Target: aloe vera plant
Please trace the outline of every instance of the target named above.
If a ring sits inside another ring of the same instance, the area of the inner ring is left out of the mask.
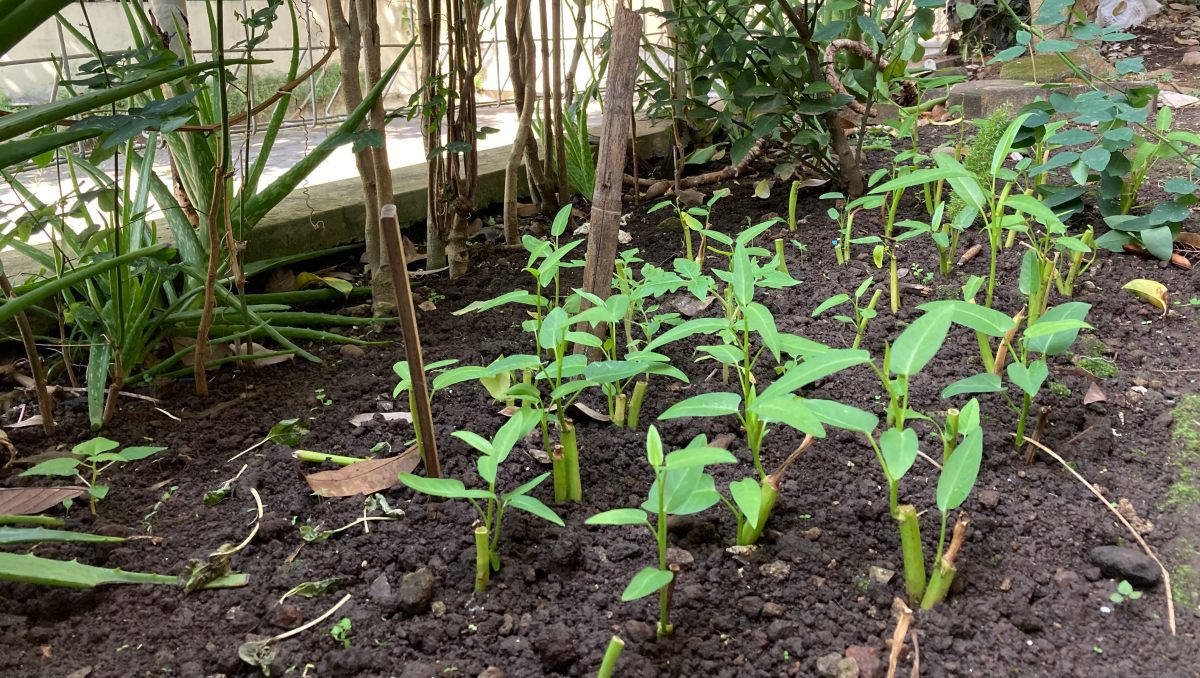
[[[537,426],[539,414],[530,408],[522,407],[501,427],[490,441],[470,431],[456,431],[451,434],[466,443],[481,454],[476,461],[477,472],[487,485],[487,489],[468,489],[461,480],[449,478],[427,478],[408,473],[399,474],[400,482],[416,491],[436,497],[468,500],[478,513],[480,520],[474,531],[476,550],[475,573],[475,590],[480,593],[486,590],[492,572],[500,570],[499,548],[502,522],[506,509],[515,508],[562,527],[564,522],[555,512],[538,499],[529,494],[552,474],[544,473],[508,492],[498,493],[496,489],[500,466],[508,457],[513,447]]]
[[[30,554],[19,554],[0,552],[0,580],[59,587],[84,589],[107,584],[161,584],[183,586],[183,578],[172,575],[125,571],[118,568],[109,569],[88,565],[74,561],[63,561],[41,557]],[[241,573],[230,573],[212,580],[198,587],[204,589],[234,588],[245,586],[249,576]]]
[[[709,446],[705,436],[697,436],[685,448],[665,454],[661,438],[655,426],[649,426],[646,440],[647,460],[654,473],[654,479],[645,502],[638,507],[613,509],[591,516],[585,523],[589,525],[628,525],[643,526],[651,532],[657,547],[657,564],[645,567],[635,574],[620,596],[626,602],[637,600],[655,593],[659,593],[659,618],[656,628],[659,639],[672,632],[669,620],[670,588],[677,574],[668,561],[668,542],[667,521],[669,516],[690,515],[704,511],[722,501],[712,477],[704,468],[716,464],[736,463],[736,458],[726,450]]]

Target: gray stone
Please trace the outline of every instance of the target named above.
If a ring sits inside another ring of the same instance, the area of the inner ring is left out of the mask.
[[[344,359],[355,360],[365,357],[366,353],[361,347],[350,344],[344,344],[339,349],[339,353]]]
[[[1078,81],[1078,75],[1056,54],[1045,53],[1022,57],[1001,65],[999,74],[1000,78],[1042,83],[1053,83],[1067,81]],[[1085,72],[1099,78],[1106,77],[1114,72],[1112,65],[1095,49],[1086,45],[1080,45],[1069,53],[1072,60]]]
[[[763,575],[778,579],[782,579],[787,578],[790,574],[790,565],[780,560],[777,560],[770,563],[765,564],[760,567],[760,571]]]
[[[1091,562],[1098,567],[1104,576],[1120,580],[1126,580],[1136,587],[1154,587],[1161,581],[1161,571],[1154,560],[1140,551],[1125,547],[1111,546],[1102,546],[1092,549],[1090,556]]]
[[[738,609],[747,617],[751,619],[757,618],[762,612],[764,605],[762,598],[755,596],[748,596],[741,598],[738,602]]]
[[[845,656],[855,661],[858,674],[863,678],[882,678],[884,674],[884,665],[878,648],[859,645],[850,645],[845,652]]]
[[[817,661],[817,670],[820,676],[827,678],[858,678],[859,674],[859,669],[854,659],[844,657],[840,654],[830,654],[820,657]]]
[[[763,604],[761,612],[764,617],[773,618],[781,617],[785,611],[783,606],[774,602],[767,602]]]
[[[645,643],[653,641],[656,636],[656,631],[654,625],[642,621],[634,620],[628,620],[623,625],[624,632],[629,639],[641,643]]]
[[[1186,66],[1200,66],[1200,52],[1192,51],[1184,54],[1179,65]]]
[[[999,504],[1000,498],[1000,493],[995,490],[988,489],[986,490],[980,490],[979,497],[980,504],[989,509],[994,509]]]
[[[425,567],[407,574],[402,577],[396,595],[399,607],[409,614],[420,614],[428,610],[432,601],[436,585],[436,580],[431,572]]]
[[[505,678],[506,675],[503,669],[495,666],[487,666],[478,676],[478,678]]]
[[[875,566],[869,566],[868,573],[871,580],[882,585],[887,585],[895,575],[895,571],[883,567]]]

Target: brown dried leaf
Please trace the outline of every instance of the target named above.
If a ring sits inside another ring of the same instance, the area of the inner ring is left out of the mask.
[[[20,421],[10,425],[6,428],[12,429],[16,429],[42,425],[43,421],[43,418],[41,414],[37,414],[26,418]]]
[[[258,359],[247,361],[254,367],[264,367],[281,363],[294,359],[294,354],[286,354],[284,355],[274,355]],[[250,354],[274,353],[275,351],[253,341],[250,347]],[[243,355],[244,345],[240,343],[234,343],[227,346],[230,354]]]
[[[1107,399],[1106,395],[1096,382],[1091,381],[1083,399],[1083,404],[1087,405],[1098,402],[1105,402]]]
[[[426,312],[430,312],[436,310],[438,306],[431,301],[427,300],[420,303],[417,307],[421,310]]]
[[[272,293],[289,292],[295,289],[296,281],[296,277],[294,273],[290,268],[285,267],[272,270],[268,275],[265,284],[265,292]]]
[[[412,423],[412,413],[395,411],[396,412],[374,412],[357,414],[350,418],[349,423],[356,427],[360,427],[377,416],[387,421],[403,421]]]
[[[78,498],[87,492],[85,487],[64,486],[56,487],[0,488],[0,514],[13,515],[32,515],[37,514],[61,504],[64,500]]]
[[[602,423],[606,423],[611,421],[611,417],[588,406],[577,401],[571,405],[570,410],[572,414],[579,414],[594,421]]]
[[[421,457],[415,444],[397,456],[358,462],[339,469],[315,473],[305,476],[306,481],[315,493],[323,497],[349,497],[361,494],[368,495],[388,489],[398,484],[398,474],[412,471],[420,464]]]
[[[1200,233],[1186,232],[1180,232],[1176,237],[1176,243],[1191,248],[1200,249]]]
[[[686,317],[694,317],[698,315],[708,308],[714,302],[715,296],[709,296],[702,300],[697,298],[693,295],[686,293],[676,295],[667,300],[667,306],[673,308]]]

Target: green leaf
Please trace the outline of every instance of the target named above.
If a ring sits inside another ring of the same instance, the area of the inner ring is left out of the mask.
[[[670,583],[673,578],[673,573],[669,570],[661,570],[649,566],[644,568],[635,575],[623,592],[621,598],[624,603],[639,599],[657,592]]]
[[[69,457],[64,457],[44,461],[21,473],[20,476],[51,476],[72,477],[76,475],[80,460]]]
[[[279,444],[287,446],[294,446],[300,442],[310,431],[310,424],[305,420],[294,418],[282,420],[273,426],[268,433],[268,439]]]
[[[975,428],[966,435],[963,441],[959,443],[954,452],[946,461],[939,477],[936,495],[937,506],[943,513],[958,508],[966,499],[975,485],[982,458],[983,432],[982,428]]]
[[[459,430],[451,432],[451,435],[465,442],[476,450],[486,455],[494,455],[494,450],[492,444],[485,438],[473,432],[464,430]],[[489,480],[490,483],[494,478]]]
[[[688,398],[673,405],[660,415],[658,419],[671,419],[685,417],[709,417],[730,415],[739,413],[741,402],[741,396],[735,393],[723,392],[716,392],[698,395]]]
[[[63,561],[39,557],[35,555],[0,552],[0,580],[70,588],[89,588],[106,584],[160,584],[179,585],[183,583],[178,576],[126,571],[119,569],[107,569],[83,564],[76,561]],[[201,587],[209,589],[245,586],[247,579],[247,574],[229,574],[209,582]]]
[[[118,455],[123,462],[131,462],[141,460],[167,449],[166,447],[138,446],[124,448]]]
[[[589,517],[584,523],[588,525],[643,525],[647,524],[647,515],[645,511],[635,508],[621,508],[602,512]]]
[[[37,527],[26,528],[18,527],[0,527],[0,545],[51,543],[119,543],[127,540],[122,537],[101,535]]]
[[[1075,341],[1078,335],[1079,329],[1075,328],[1053,334],[1024,339],[1025,346],[1030,351],[1048,356],[1058,355],[1066,351]],[[1052,322],[1065,319],[1078,320],[1085,318],[1090,309],[1090,305],[1082,302],[1067,302],[1048,309],[1034,325],[1046,322]]]
[[[1011,61],[1022,56],[1026,52],[1026,47],[1022,45],[1017,45],[1003,50],[996,54],[992,59],[987,62],[987,65]]]
[[[759,396],[748,410],[765,421],[785,424],[801,432],[820,438],[825,437],[826,433],[821,421],[814,412],[809,409],[806,400],[798,396],[790,395],[784,395],[768,398]]]
[[[528,495],[517,495],[509,499],[509,505],[515,508],[525,511],[545,520],[561,527],[565,526],[563,520],[551,509],[538,499]]]
[[[916,185],[931,184],[941,180],[946,180],[957,177],[966,178],[975,178],[972,174],[959,164],[958,167],[952,166],[919,169],[891,180],[871,190],[871,194],[886,193]]]
[[[949,385],[942,390],[941,395],[943,399],[965,394],[976,393],[990,393],[1002,391],[1001,378],[997,375],[986,372],[961,379]]]
[[[475,301],[463,308],[453,312],[452,315],[459,316],[472,312],[479,312],[489,310],[505,304],[516,303],[535,306],[540,299],[543,306],[548,305],[547,300],[535,294],[522,290],[515,290],[488,300]]]
[[[745,519],[754,528],[758,527],[757,523],[761,513],[762,490],[758,482],[752,478],[747,477],[729,484],[729,490],[735,504]]]
[[[698,334],[711,334],[727,328],[728,325],[724,318],[694,318],[669,329],[655,337],[647,344],[644,350],[650,351],[678,340]]]
[[[695,466],[703,467],[714,464],[736,463],[737,459],[733,454],[724,449],[708,447],[691,447],[674,451],[666,455],[665,466],[667,470],[674,471]]]
[[[1095,146],[1083,152],[1080,157],[1084,164],[1091,169],[1097,171],[1103,171],[1108,165],[1111,155],[1109,150],[1100,146]]]
[[[72,453],[86,457],[90,457],[103,452],[107,452],[118,448],[120,444],[118,442],[102,437],[96,437],[73,446]]]
[[[93,485],[88,488],[88,495],[97,500],[103,500],[108,494],[110,489],[109,486],[103,485]]]
[[[753,266],[746,247],[737,242],[734,249],[730,264],[731,268],[730,272],[732,276],[731,285],[734,296],[740,306],[745,306],[753,302],[754,286]]]
[[[817,399],[805,399],[804,403],[822,422],[842,429],[869,435],[878,425],[878,417],[871,413],[837,401]]]
[[[850,296],[843,293],[831,297],[823,302],[814,309],[811,314],[811,317],[815,317],[828,310],[850,300]]]
[[[1007,368],[1007,373],[1009,380],[1020,388],[1023,392],[1031,397],[1035,397],[1048,375],[1048,368],[1045,360],[1037,360],[1026,366],[1016,362],[1010,363]]]
[[[1034,46],[1035,51],[1041,53],[1065,53],[1070,52],[1078,47],[1077,43],[1071,40],[1053,39],[1039,41]]]
[[[864,364],[870,361],[870,355],[866,350],[832,349],[821,352],[797,365],[786,369],[783,375],[778,378],[759,395],[763,398],[772,398],[791,393],[821,379],[848,368]]]
[[[657,429],[654,425],[650,425],[647,434],[646,446],[647,450],[647,459],[651,466],[657,468],[662,466],[664,459],[663,446],[660,435]]]
[[[742,310],[750,329],[759,335],[763,344],[772,354],[776,362],[780,362],[780,336],[773,317],[769,309],[760,303],[755,302],[744,306]]]
[[[1032,325],[1026,328],[1023,334],[1024,338],[1029,339],[1051,335],[1072,330],[1087,329],[1093,329],[1090,324],[1082,320],[1073,319],[1051,320],[1040,319]]]
[[[919,443],[916,431],[908,428],[902,429],[889,428],[880,436],[879,443],[889,477],[893,480],[899,480],[910,470],[917,457],[919,449]]]
[[[890,370],[897,375],[911,376],[919,372],[936,354],[946,339],[955,311],[953,306],[942,306],[931,309],[915,320],[897,338],[891,348]]]
[[[436,497],[470,499],[489,499],[495,496],[486,490],[471,490],[466,488],[460,480],[448,478],[428,478],[408,473],[401,473],[398,478],[401,483],[418,492]]]
[[[960,300],[947,300],[926,303],[918,306],[918,310],[928,312],[940,307],[947,306],[953,308],[952,322],[993,337],[1004,336],[1015,324],[1013,319],[1000,311],[977,304]]]
[[[516,496],[525,495],[540,484],[552,474],[548,472],[540,475],[524,483],[511,491],[504,494],[503,499],[508,500]]]

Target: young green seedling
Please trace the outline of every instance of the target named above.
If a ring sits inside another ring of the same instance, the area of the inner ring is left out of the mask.
[[[71,452],[73,456],[52,459],[42,462],[23,472],[21,476],[41,476],[74,477],[86,486],[89,498],[89,508],[92,515],[96,515],[96,502],[105,498],[111,487],[99,483],[102,474],[113,465],[129,463],[147,458],[167,448],[164,447],[144,446],[131,446],[115,452],[121,443],[101,437],[97,437],[74,446]]]
[[[861,283],[852,296],[843,293],[836,295],[824,301],[812,312],[811,317],[815,318],[826,311],[851,301],[853,316],[835,315],[834,319],[850,325],[855,331],[855,336],[851,348],[855,349],[859,348],[869,322],[876,316],[876,306],[879,298],[882,293],[881,289],[876,289],[864,307],[862,302],[863,296],[874,283],[874,278],[868,278]]]
[[[1109,594],[1109,600],[1115,604],[1120,604],[1128,600],[1136,600],[1142,597],[1142,592],[1135,590],[1128,580],[1121,580],[1118,585],[1116,591]]]
[[[342,645],[346,649],[351,648],[351,643],[352,623],[350,617],[343,617],[331,627],[330,632],[331,637]]]
[[[830,199],[835,201],[835,205],[845,204],[842,208],[832,207],[827,210],[827,215],[838,227],[838,237],[833,239],[833,245],[838,264],[843,265],[850,261],[850,246],[855,241],[852,237],[854,220],[859,211],[877,209],[883,206],[885,199],[883,195],[868,194],[846,203],[844,194],[837,192],[831,192],[820,195],[820,199]]]
[[[686,448],[664,455],[662,442],[656,427],[650,426],[647,435],[647,459],[654,472],[654,479],[645,502],[638,508],[623,508],[606,511],[586,519],[588,525],[638,525],[646,527],[656,540],[658,560],[657,566],[647,566],[634,575],[621,596],[626,603],[658,592],[659,596],[659,618],[656,635],[660,638],[670,633],[672,628],[669,622],[669,590],[676,574],[667,558],[668,543],[667,521],[669,516],[691,515],[708,509],[721,500],[712,476],[704,471],[706,466],[724,463],[736,463],[736,458],[726,450],[709,447],[705,436],[697,436]]]
[[[487,489],[467,489],[461,480],[447,478],[431,479],[407,473],[400,474],[399,481],[414,490],[436,497],[468,500],[480,515],[480,521],[474,529],[476,552],[475,587],[476,592],[485,592],[492,572],[500,569],[499,546],[502,519],[507,508],[516,508],[560,526],[564,525],[562,519],[541,501],[528,494],[546,479],[551,473],[544,473],[506,493],[497,494],[496,487],[499,466],[506,460],[515,444],[531,432],[538,425],[539,413],[527,407],[521,407],[498,431],[491,441],[469,431],[454,431],[452,435],[467,443],[482,454],[475,462],[479,475],[487,484]]]
[[[267,436],[258,442],[227,460],[227,462],[231,462],[268,442],[272,442],[290,447],[298,444],[310,431],[310,424],[306,419],[292,418],[280,421],[271,428]]]

